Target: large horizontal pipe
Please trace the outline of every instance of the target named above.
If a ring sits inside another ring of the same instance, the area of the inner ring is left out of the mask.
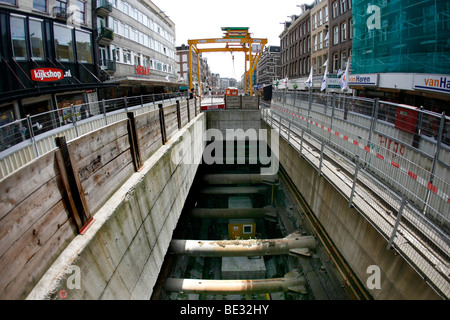
[[[305,289],[304,288],[306,281],[304,277],[298,275],[296,270],[292,276],[287,276],[293,273],[292,271],[283,278],[266,279],[256,280],[213,280],[191,279],[183,279],[167,278],[165,285],[165,290],[169,292],[178,292],[202,294],[216,294],[221,295],[244,294],[256,294],[278,292],[285,292],[291,290],[298,292]]]
[[[200,208],[190,209],[189,213],[192,217],[199,218],[222,219],[255,219],[268,217],[272,218],[276,218],[276,210],[273,208],[229,208],[221,209],[223,208],[216,209]]]
[[[209,184],[216,184],[223,185],[230,184],[259,183],[272,183],[270,184],[278,183],[279,179],[277,174],[266,175],[258,174],[208,174],[203,177],[203,182]]]
[[[186,255],[202,257],[219,257],[242,256],[278,255],[289,254],[290,250],[301,249],[314,249],[316,246],[316,241],[311,235],[306,237],[301,237],[266,240],[257,239],[247,240],[219,240],[213,241],[191,240],[172,240],[169,248],[169,252],[178,255]]]
[[[229,194],[252,194],[263,193],[267,191],[267,189],[264,185],[259,187],[207,187],[200,190],[199,193],[204,194],[224,195]]]

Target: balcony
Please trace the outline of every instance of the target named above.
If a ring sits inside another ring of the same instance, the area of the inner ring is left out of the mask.
[[[59,21],[64,22],[66,22],[70,15],[69,14],[66,6],[56,6],[52,8],[52,13],[54,18]]]
[[[97,5],[96,9],[97,15],[102,16],[108,16],[112,11],[112,5],[109,0],[97,0]]]
[[[108,72],[115,72],[116,70],[116,62],[113,60],[109,60],[110,59],[106,60],[100,60],[100,65],[102,69]]]
[[[114,39],[114,34],[113,30],[102,26],[99,30],[98,43],[101,45],[107,45],[111,43]]]

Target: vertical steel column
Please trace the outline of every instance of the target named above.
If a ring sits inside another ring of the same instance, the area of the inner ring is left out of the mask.
[[[319,178],[322,174],[321,170],[323,162],[324,150],[325,144],[322,140],[321,149],[320,159],[319,168]]]
[[[105,121],[105,125],[108,125],[107,117],[106,112],[105,100],[103,98],[102,101],[102,107]]]
[[[397,231],[404,209],[407,204],[406,198],[407,197],[403,196],[401,204],[397,217],[391,236],[388,243],[387,250],[390,250],[392,246],[394,239],[396,235]]]
[[[36,141],[35,138],[32,124],[31,117],[30,115],[27,115],[27,123],[28,129],[30,133],[30,137],[34,148],[33,147],[34,151],[36,157],[39,157],[39,153],[37,147]]]
[[[304,138],[304,129],[301,128],[301,139],[299,151],[300,157],[304,157],[302,155],[303,144]]]
[[[291,121],[292,120],[288,119],[289,124],[288,129],[288,136],[287,140],[289,146],[290,144],[291,128]]]
[[[367,147],[371,148],[370,147],[371,145],[373,132],[376,130],[376,124],[378,116],[379,102],[379,98],[377,98],[374,100],[373,107],[374,105],[372,112],[372,119],[369,131],[369,134],[367,142]],[[366,152],[365,157],[365,161],[367,164],[367,158],[369,154],[370,153]]]
[[[73,104],[71,104],[71,109],[72,125],[73,125],[75,129],[76,137],[80,136],[78,134],[78,132],[77,123],[75,115],[75,109]]]
[[[432,168],[429,181],[430,184],[433,184],[435,175],[436,167],[437,164],[439,160],[443,132],[445,124],[445,112],[443,112],[442,115],[440,123],[437,142],[435,155],[433,161]],[[427,190],[423,212],[425,216],[428,208],[431,193],[431,191],[428,187]]]
[[[360,167],[359,162],[359,157],[360,156],[356,155],[355,164],[355,170],[353,182],[351,193],[349,200],[349,203],[348,207],[351,208],[356,186],[357,182],[357,178],[359,171]]]

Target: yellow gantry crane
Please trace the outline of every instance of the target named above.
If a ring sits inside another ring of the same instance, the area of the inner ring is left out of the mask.
[[[253,75],[264,48],[267,44],[267,39],[252,38],[247,27],[223,27],[222,29],[225,33],[222,38],[188,40],[189,48],[190,78],[190,89],[193,89],[193,72],[192,64],[193,60],[192,53],[195,52],[197,56],[198,76],[199,85],[201,88],[201,80],[199,58],[199,54],[203,52],[231,52],[232,54],[235,52],[243,52],[245,55],[245,70],[244,83],[245,93],[247,94],[250,88],[250,95],[253,95]],[[224,47],[218,48],[211,47],[199,48],[200,45],[227,45]],[[249,78],[250,80],[249,89],[247,84]]]

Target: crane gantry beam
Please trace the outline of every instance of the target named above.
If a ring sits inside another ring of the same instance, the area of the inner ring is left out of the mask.
[[[257,38],[252,38],[247,30],[250,28],[236,27],[223,27],[222,29],[225,33],[223,38],[200,39],[188,40],[189,47],[190,81],[190,89],[193,89],[193,70],[192,66],[193,60],[192,53],[195,52],[197,56],[198,83],[201,88],[201,76],[199,60],[199,54],[205,52],[243,52],[245,55],[245,67],[244,82],[245,93],[248,93],[247,80],[250,76],[250,95],[253,95],[253,80],[252,75],[255,70],[264,48],[267,43],[267,39]],[[221,48],[213,47],[199,48],[199,45],[214,45],[225,44],[226,46]]]

